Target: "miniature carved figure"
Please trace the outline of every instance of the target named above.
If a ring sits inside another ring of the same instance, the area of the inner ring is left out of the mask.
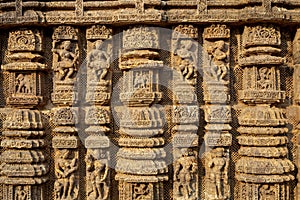
[[[263,185],[260,187],[259,194],[260,198],[258,199],[265,200],[271,200],[277,198],[274,196],[276,196],[275,192],[272,186],[268,185]]]
[[[150,199],[151,195],[151,192],[148,184],[146,183],[136,183],[135,185],[134,183],[133,195],[133,199],[135,200],[139,200]]]
[[[59,58],[59,60],[54,67],[54,71],[57,72],[58,76],[58,80],[72,80],[72,76],[73,76],[75,71],[77,71],[77,63],[79,55],[77,51],[79,50],[77,48],[76,53],[73,53],[72,50],[72,45],[71,41],[67,40],[68,41],[63,41],[60,49],[56,49],[55,44],[55,40],[53,44],[53,49],[52,51],[57,54],[58,54]]]
[[[214,42],[207,50],[208,54],[212,57],[210,60],[210,66],[205,71],[206,74],[216,81],[227,81],[228,71],[229,70],[226,62],[227,56],[226,52],[225,51],[225,42],[222,40],[221,40]]]
[[[274,88],[273,87],[273,86],[271,78],[271,69],[264,67],[258,70],[259,72],[257,84],[258,85],[258,89],[266,90]]]
[[[98,200],[104,200],[108,199],[109,190],[109,186],[107,182],[109,173],[108,159],[101,159],[103,154],[102,150],[98,150],[92,151],[94,150],[89,149],[87,153],[86,160],[87,169],[88,189],[87,193],[88,195],[88,199]],[[95,151],[100,151],[100,155],[96,155],[99,154]]]
[[[211,189],[213,192],[212,196],[213,195],[215,199],[224,199],[225,197],[224,187],[225,183],[227,186],[228,182],[228,178],[227,176],[229,163],[227,158],[225,156],[224,148],[219,148],[212,150],[209,154],[208,159],[207,170],[208,174],[208,178],[211,184]]]
[[[140,89],[143,88],[147,88],[149,85],[149,79],[148,75],[142,72],[137,72],[135,75],[134,84],[134,88]]]
[[[56,199],[62,200],[69,199],[76,199],[75,187],[76,187],[75,177],[74,173],[78,168],[77,158],[70,158],[70,150],[64,149],[60,152],[59,158],[56,160],[55,165],[55,173],[57,178],[58,178],[56,182],[55,183]]]
[[[22,186],[17,186],[16,188],[15,195],[15,199],[18,200],[26,200],[27,198],[27,193],[23,188],[22,190]]]
[[[185,149],[181,149],[182,157],[181,157],[175,162],[174,169],[174,181],[176,181],[177,182],[176,187],[174,190],[175,194],[184,198],[185,199],[189,199],[195,195],[196,189],[195,181],[196,177],[195,173],[197,172],[197,160],[195,155],[194,152],[184,148]]]
[[[109,56],[106,51],[103,50],[103,42],[102,40],[98,40],[95,44],[94,49],[88,54],[87,59],[87,66],[91,69],[91,73],[88,74],[92,77],[91,80],[96,82],[99,81],[104,81],[108,73],[109,63],[110,65],[110,60]]]
[[[23,93],[28,94],[32,93],[32,83],[30,79],[30,76],[22,74],[19,74],[16,78],[16,91],[17,89],[16,93]]]
[[[183,76],[187,79],[191,79],[196,77],[196,56],[192,49],[193,43],[191,40],[182,40],[180,43],[180,47],[175,52],[181,59],[178,64],[179,64],[179,68],[182,73]]]

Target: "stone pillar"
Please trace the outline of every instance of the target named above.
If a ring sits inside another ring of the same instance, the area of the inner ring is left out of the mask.
[[[76,107],[78,99],[77,89],[75,86],[77,72],[79,65],[79,60],[78,31],[76,28],[69,26],[60,26],[55,28],[52,36],[53,42],[53,67],[54,75],[53,86],[52,101],[55,106],[52,110],[53,116],[53,123],[57,126],[53,129],[54,135],[52,142],[52,146],[55,150],[55,172],[54,195],[56,200],[70,199],[74,200],[79,199],[78,195],[79,191],[79,179],[78,174],[79,162],[79,142],[77,134],[77,129],[75,126],[79,123],[78,114],[78,107]]]
[[[289,199],[289,182],[295,178],[290,174],[294,169],[294,165],[287,158],[288,151],[287,147],[288,139],[285,135],[288,131],[286,126],[287,121],[282,109],[277,107],[285,98],[285,92],[280,89],[280,68],[284,61],[281,55],[281,37],[279,28],[271,25],[263,26],[245,26],[242,38],[242,51],[240,55],[239,64],[243,69],[243,88],[239,93],[240,101],[244,103],[239,116],[239,122],[240,126],[238,130],[241,135],[238,137],[238,141],[241,146],[239,153],[241,157],[236,164],[236,178],[239,182],[239,187],[240,199]]]
[[[42,200],[46,198],[44,194],[45,190],[43,185],[48,179],[48,165],[45,163],[46,159],[43,149],[45,146],[42,115],[36,107],[43,103],[43,91],[42,84],[46,67],[43,63],[42,49],[42,32],[38,30],[23,29],[9,32],[8,49],[8,53],[9,63],[3,65],[1,68],[9,73],[9,95],[6,102],[9,107],[6,119],[3,124],[4,130],[2,134],[3,138],[0,146],[6,150],[1,154],[1,176],[0,180],[3,185],[3,199],[9,200],[22,199]]]
[[[172,130],[173,140],[173,166],[174,170],[173,179],[173,200],[190,199],[199,199],[199,189],[198,151],[199,153],[198,142],[199,138],[197,134],[199,121],[199,108],[195,88],[197,82],[198,52],[198,28],[191,25],[180,25],[175,27],[174,27],[172,35],[172,57],[171,55],[173,72],[173,109],[172,122],[176,124]],[[187,175],[192,178],[190,180],[186,180]]]
[[[160,200],[164,199],[163,190],[163,181],[169,180],[167,174],[168,168],[165,161],[166,153],[162,147],[165,143],[163,136],[164,132],[163,125],[164,120],[162,105],[154,105],[162,99],[162,95],[159,84],[160,78],[159,70],[163,68],[163,62],[159,60],[159,33],[158,29],[141,26],[137,26],[128,29],[123,32],[123,40],[122,53],[119,67],[123,72],[123,76],[121,88],[120,99],[123,105],[118,112],[120,119],[120,127],[119,131],[120,135],[119,142],[121,149],[118,151],[116,169],[117,173],[116,178],[119,182],[119,200],[138,199]]]
[[[109,150],[110,144],[110,140],[106,135],[111,131],[109,127],[111,113],[109,105],[110,101],[111,93],[112,74],[110,69],[112,50],[112,30],[104,26],[96,25],[87,29],[86,34],[88,50],[87,59],[87,86],[86,101],[88,104],[85,110],[85,122],[88,127],[84,130],[88,136],[85,141],[85,147],[87,148],[87,152],[85,160],[86,162],[86,195],[88,200],[106,200],[110,199],[109,188],[110,190],[110,154]]]
[[[232,137],[230,132],[231,128],[230,124],[231,122],[230,90],[229,86],[230,80],[229,55],[230,29],[225,25],[216,24],[204,29],[203,36],[204,41],[203,46],[204,51],[203,55],[204,59],[203,67],[204,91],[204,98],[205,104],[204,108],[205,112],[205,120],[207,124],[205,127],[205,143],[206,147],[205,166],[206,199],[221,200],[228,199],[230,198],[229,167],[230,154],[229,147],[232,142]]]
[[[297,30],[293,43],[293,51],[294,71],[294,75],[293,80],[294,78],[294,85],[293,83],[294,89],[294,104],[291,108],[295,115],[296,119],[297,126],[295,127],[294,132],[297,136],[297,140],[296,144],[297,146],[296,159],[297,159],[296,164],[299,169],[300,163],[300,114],[300,87],[299,83],[300,79],[300,29],[297,29]],[[297,199],[299,199],[300,197],[300,184],[298,181],[297,185]],[[300,174],[298,171],[297,178],[299,181],[300,175]]]

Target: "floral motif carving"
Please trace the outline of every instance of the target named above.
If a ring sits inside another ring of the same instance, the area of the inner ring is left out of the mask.
[[[12,52],[25,51],[29,52],[32,51],[41,51],[42,49],[42,37],[41,33],[37,30],[28,30],[24,29],[26,30],[21,30],[11,31],[9,34],[8,46],[8,50]]]
[[[154,48],[158,49],[159,48],[158,37],[158,30],[157,30],[154,28],[149,27],[145,26],[137,26],[139,27],[134,27],[130,29],[124,31],[123,36],[123,48],[126,49],[130,49],[149,48]]]
[[[280,46],[281,44],[281,35],[279,29],[276,27],[271,25],[269,26],[253,26],[245,27],[244,34],[244,41],[243,43],[245,48],[253,46],[260,46],[265,45],[276,46]]]

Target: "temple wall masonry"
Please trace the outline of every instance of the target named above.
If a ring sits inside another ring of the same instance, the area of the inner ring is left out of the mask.
[[[11,0],[1,0],[0,8],[0,200],[222,200],[300,200],[300,91],[300,1],[296,0],[104,0],[100,1],[82,0],[49,1]]]

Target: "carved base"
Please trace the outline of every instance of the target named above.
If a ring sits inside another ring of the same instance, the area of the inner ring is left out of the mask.
[[[38,105],[43,101],[43,97],[35,96],[12,96],[7,98],[7,104],[8,104],[15,107],[27,107],[32,108]]]
[[[45,194],[44,189],[42,186],[20,185],[4,185],[3,188],[3,199],[8,200],[31,200],[42,200],[46,198]]]
[[[78,97],[77,91],[75,88],[75,83],[73,82],[56,82],[57,85],[56,86],[52,94],[51,93],[51,98],[53,103],[59,105],[73,105],[77,103]]]
[[[111,86],[111,81],[103,81],[101,82],[93,82],[88,84],[87,89],[86,97],[86,101],[92,104],[103,105],[107,104],[108,103],[111,96],[109,89],[110,84]]]
[[[240,199],[247,200],[260,199],[289,200],[290,198],[290,188],[288,184],[287,183],[267,184],[259,184],[247,183],[241,182],[239,186],[239,191]]]
[[[253,104],[258,104],[267,103],[269,104],[281,102],[285,99],[285,92],[280,91],[264,90],[265,91],[257,90],[243,90],[239,91],[240,100],[241,100],[246,103]]]
[[[116,176],[116,180],[119,180],[119,200],[137,200],[141,199],[146,200],[162,200],[164,199],[163,182],[161,181],[165,181],[168,179],[167,176],[133,176],[127,175],[119,174]]]

